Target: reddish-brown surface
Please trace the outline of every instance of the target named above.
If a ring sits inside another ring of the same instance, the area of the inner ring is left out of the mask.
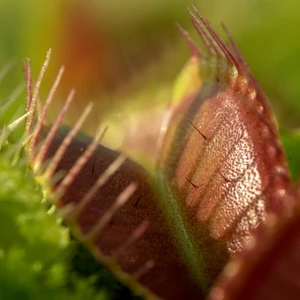
[[[298,202],[293,210],[292,215],[276,217],[273,214],[267,221],[267,226],[262,226],[256,235],[250,249],[248,249],[239,257],[231,261],[225,269],[217,283],[211,292],[209,299],[216,300],[222,299],[226,300],[245,299],[285,299],[294,300],[299,299],[300,291],[300,233],[299,229],[300,223],[300,207]]]
[[[153,261],[154,265],[137,280],[162,299],[182,299],[186,297],[190,299],[203,299],[203,293],[198,285],[189,273],[180,255],[172,237],[168,226],[164,218],[164,214],[158,205],[157,198],[150,183],[150,179],[147,172],[128,158],[116,173],[97,193],[86,207],[79,217],[78,224],[83,234],[88,233],[92,228],[111,207],[119,195],[130,183],[134,182],[138,183],[138,189],[130,199],[114,214],[110,223],[97,236],[95,245],[104,255],[110,255],[121,247],[141,223],[145,221],[149,222],[146,232],[132,245],[120,253],[117,260],[122,269],[129,274],[134,274],[144,267],[148,261]],[[99,145],[94,153],[80,172],[59,202],[59,206],[63,207],[68,203],[78,204],[98,178],[117,157],[118,153]],[[84,139],[74,139],[70,145],[56,171],[64,170],[68,172],[75,163],[77,158],[82,154],[91,141],[88,137]],[[52,158],[65,135],[61,133],[56,135],[47,153],[46,161]]]

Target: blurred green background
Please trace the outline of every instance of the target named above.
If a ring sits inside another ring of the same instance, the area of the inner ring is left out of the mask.
[[[195,36],[189,20],[186,7],[193,3],[220,33],[219,22],[224,21],[236,40],[252,70],[269,97],[276,112],[281,127],[294,128],[300,125],[299,113],[300,109],[299,59],[300,47],[299,34],[300,12],[300,2],[296,0],[277,1],[273,0],[253,0],[249,1],[231,0],[194,1],[186,0],[148,0],[144,1],[132,0],[73,1],[67,0],[40,1],[34,0],[19,1],[15,0],[0,0],[0,66],[12,59],[16,63],[11,76],[7,77],[5,84],[1,86],[1,95],[2,100],[22,79],[20,59],[31,57],[34,77],[36,76],[48,48],[52,48],[53,53],[51,65],[46,80],[49,84],[62,63],[67,69],[61,92],[61,98],[65,98],[67,91],[75,85],[77,93],[75,110],[81,111],[88,101],[98,101],[98,106],[93,119],[96,125],[106,111],[117,104],[136,98],[145,104],[157,101],[168,101],[171,84],[189,55],[185,42],[173,24],[178,22]],[[44,84],[45,91],[48,86]]]

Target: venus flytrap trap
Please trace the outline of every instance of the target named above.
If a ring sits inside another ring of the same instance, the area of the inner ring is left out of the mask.
[[[47,149],[42,143],[40,148],[46,155],[44,161],[48,158],[53,158],[48,164],[45,174],[39,175],[40,180],[44,186],[45,190],[50,190],[48,183],[51,179],[53,172],[47,172],[47,169],[55,170],[59,168],[67,171],[64,178],[57,186],[52,187],[53,191],[50,195],[58,207],[73,204],[74,210],[70,209],[66,216],[66,220],[70,222],[80,238],[100,260],[116,273],[119,277],[140,294],[146,295],[150,293],[136,282],[149,268],[154,267],[152,260],[143,261],[138,264],[134,261],[128,263],[123,257],[126,250],[138,241],[146,230],[148,225],[145,213],[141,215],[134,215],[136,208],[140,207],[143,197],[152,197],[152,189],[147,181],[151,182],[149,177],[143,169],[121,155],[100,145],[95,149],[96,144],[86,137],[82,140],[72,138],[78,129],[72,132],[77,125],[67,133],[61,133],[54,134],[52,139],[47,141]],[[127,210],[133,210],[132,214],[126,218],[131,219],[130,225],[120,227],[110,226],[109,231],[106,227],[111,221],[114,225],[118,220],[117,212],[121,209],[127,208]],[[100,192],[104,193],[101,205],[106,205],[106,210],[100,207],[103,211],[102,216],[90,218],[89,214],[96,214],[94,193],[99,197],[97,189],[102,186]],[[153,239],[158,236],[153,234],[148,236],[147,247],[142,245],[138,251],[146,257],[148,249],[157,246]],[[149,202],[148,209],[159,225],[164,225],[154,202]],[[116,262],[121,260],[125,267],[132,269],[132,276],[127,275],[119,269]],[[99,233],[105,245],[100,252],[95,243],[95,238],[99,239]],[[159,233],[164,244],[168,242],[163,233]],[[135,190],[139,191],[138,197],[131,197]],[[103,252],[112,252],[110,257],[103,254]],[[79,189],[74,192],[74,183]],[[38,151],[35,157],[41,157]],[[43,161],[39,161],[39,165],[43,166]],[[133,182],[138,181],[138,186]],[[38,132],[34,128],[32,132]],[[166,262],[162,260],[162,265]]]
[[[229,40],[229,45],[225,44],[195,8],[189,12],[193,24],[204,45],[201,50],[182,28],[178,26],[187,42],[191,52],[191,58],[177,80],[173,96],[161,121],[160,132],[157,136],[157,148],[156,169],[152,173],[125,153],[110,149],[101,143],[110,130],[101,123],[94,138],[79,133],[92,110],[92,105],[88,105],[72,128],[61,126],[76,92],[72,89],[53,125],[47,123],[47,113],[54,98],[64,71],[60,69],[44,105],[39,104],[39,92],[50,58],[50,50],[36,82],[32,81],[30,61],[24,63],[27,92],[26,112],[15,124],[26,119],[24,136],[25,148],[31,168],[46,197],[56,208],[56,212],[98,261],[104,265],[122,282],[138,295],[148,299],[216,299],[262,299],[270,296],[281,299],[287,292],[291,300],[298,297],[300,286],[294,279],[299,274],[298,245],[298,233],[291,233],[299,222],[298,204],[299,190],[292,186],[285,156],[267,97],[255,79],[227,29],[223,26]],[[284,240],[289,243],[289,257],[284,261]],[[267,269],[271,266],[274,272],[266,271],[259,277],[261,268]],[[286,284],[281,289],[276,282],[280,279]],[[282,263],[281,267],[274,266],[278,261]]]

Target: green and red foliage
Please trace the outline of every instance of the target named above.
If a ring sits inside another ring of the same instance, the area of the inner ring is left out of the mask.
[[[229,45],[224,43],[195,8],[190,14],[192,22],[202,41],[203,49],[199,49],[186,32],[179,27],[187,41],[192,56],[175,88],[175,96],[154,124],[148,124],[147,133],[152,127],[160,129],[146,142],[157,150],[154,157],[156,167],[154,171],[142,165],[122,149],[114,150],[101,143],[110,129],[101,123],[94,138],[78,132],[93,109],[89,104],[72,128],[61,125],[74,97],[74,90],[70,92],[62,109],[53,124],[47,123],[47,112],[53,100],[63,72],[61,68],[43,107],[40,103],[39,90],[51,56],[49,52],[35,85],[31,77],[31,68],[29,60],[24,63],[27,87],[26,130],[23,140],[30,167],[46,198],[51,203],[78,240],[125,285],[138,295],[150,299],[203,299],[207,296],[212,299],[260,299],[271,297],[296,299],[300,288],[296,280],[300,269],[298,256],[299,240],[298,228],[299,219],[298,190],[292,184],[285,155],[269,102],[227,30]],[[138,128],[143,116],[135,121]],[[178,88],[178,84],[183,84],[185,88]]]

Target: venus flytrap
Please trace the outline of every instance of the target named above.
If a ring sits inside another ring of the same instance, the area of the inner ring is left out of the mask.
[[[152,173],[128,155],[109,148],[100,143],[106,131],[101,124],[95,139],[78,133],[93,107],[88,106],[71,129],[60,126],[75,94],[72,90],[54,124],[47,124],[47,114],[62,76],[63,68],[58,74],[43,107],[38,107],[40,86],[50,58],[50,51],[34,86],[32,81],[30,63],[25,63],[27,91],[25,146],[30,165],[45,195],[56,207],[57,215],[62,217],[74,234],[98,260],[135,293],[148,299],[203,299],[207,296],[212,299],[237,299],[249,297],[255,299],[278,295],[278,300],[286,294],[292,299],[299,294],[299,285],[293,280],[300,269],[297,259],[298,231],[293,236],[290,232],[299,221],[297,200],[300,194],[292,185],[286,159],[268,100],[225,27],[230,45],[225,44],[198,11],[194,8],[189,12],[193,24],[203,43],[203,49],[199,49],[184,30],[179,27],[189,46],[192,58],[178,78],[174,91],[174,95],[161,121],[161,132],[157,134],[158,155],[156,161],[157,168]],[[274,267],[275,273],[266,272],[259,283],[256,279],[263,264]],[[290,256],[284,262],[282,240],[286,240],[292,245],[289,249]],[[279,277],[287,285],[279,288],[276,283]],[[283,266],[276,269],[274,255]],[[282,277],[282,267],[289,276]],[[268,241],[266,245],[262,245],[264,238]],[[221,278],[215,282],[221,272]],[[280,290],[273,293],[275,287]]]

